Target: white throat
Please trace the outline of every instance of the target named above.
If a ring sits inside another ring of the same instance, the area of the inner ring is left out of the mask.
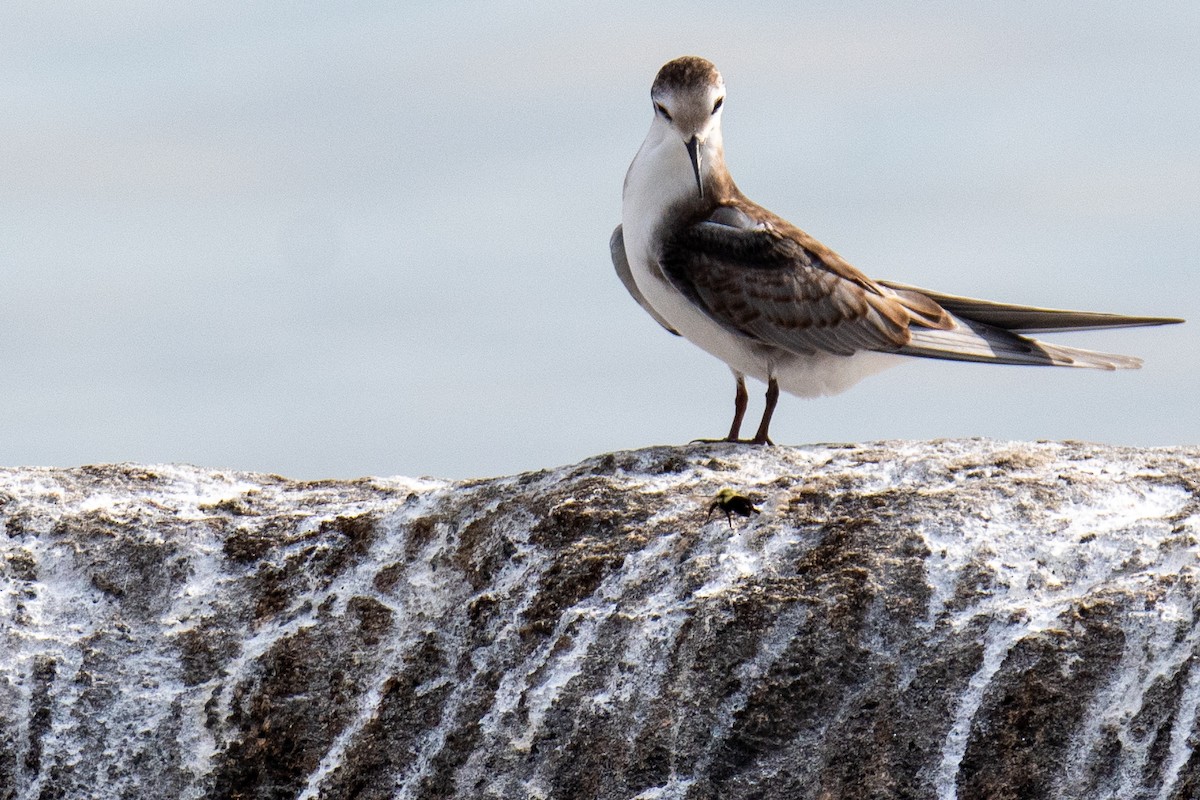
[[[626,247],[632,262],[635,251],[647,259],[657,255],[651,243],[672,212],[700,200],[700,193],[686,143],[675,130],[661,120],[656,118],[629,169],[624,182],[622,218]],[[711,185],[711,177],[715,169],[724,169],[720,124],[712,126],[699,149],[700,176],[705,186]]]

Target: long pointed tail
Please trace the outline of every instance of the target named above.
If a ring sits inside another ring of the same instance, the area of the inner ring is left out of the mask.
[[[942,293],[891,281],[877,282],[899,293],[917,293],[932,300],[955,316],[1016,333],[1037,333],[1151,326],[1183,323],[1183,319],[1162,317],[1132,316],[1109,313],[1055,309],[1002,303]]]
[[[1019,334],[1023,333],[1120,328],[1183,323],[1183,319],[1135,316],[1022,306],[951,295],[892,282],[880,282],[902,297],[917,295],[932,300],[948,312],[954,323],[951,327],[912,325],[910,342],[898,352],[919,357],[1007,364],[1061,366],[1111,370],[1139,368],[1143,362],[1139,358],[1047,343]]]
[[[903,354],[930,358],[1021,365],[1061,366],[1110,370],[1139,368],[1143,362],[1139,358],[1047,343],[960,317],[955,317],[956,327],[950,330],[941,330],[913,328],[909,344],[897,351]]]

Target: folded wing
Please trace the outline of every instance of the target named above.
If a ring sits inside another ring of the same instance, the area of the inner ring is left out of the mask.
[[[1068,366],[1103,369],[1137,368],[1140,359],[1039,342],[1017,332],[1068,330],[1166,324],[1179,320],[1045,309],[990,302],[932,292],[903,284],[870,280],[804,234],[794,236],[771,229],[740,227],[706,220],[684,228],[668,240],[661,259],[662,270],[675,287],[714,320],[730,330],[795,353],[810,354],[820,351],[847,356],[861,350],[875,350],[928,358],[1008,364]]]
[[[624,244],[622,225],[617,225],[610,239],[610,253],[616,273],[624,286],[639,305],[667,331],[678,336],[678,332],[650,305],[638,288],[632,274]]]
[[[674,286],[715,321],[730,330],[796,353],[811,354],[821,351],[847,356],[864,349],[894,351],[908,343],[910,325],[918,316],[933,326],[951,324],[936,305],[917,297],[913,301],[882,288],[850,268],[835,267],[795,239],[771,230],[741,228],[714,222],[703,222],[683,228],[668,240],[660,260],[663,272]]]

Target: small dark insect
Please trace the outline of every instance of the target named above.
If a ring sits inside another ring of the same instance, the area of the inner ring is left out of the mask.
[[[734,490],[729,488],[723,488],[715,495],[709,508],[706,520],[710,517],[714,510],[719,509],[725,512],[731,530],[733,529],[732,520],[732,514],[737,514],[744,517],[749,517],[753,514],[761,513],[760,509],[754,506],[752,501],[747,497],[738,493]]]

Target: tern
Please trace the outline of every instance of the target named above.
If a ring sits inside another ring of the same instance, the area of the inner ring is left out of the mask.
[[[1112,370],[1140,367],[1140,359],[1045,343],[1021,334],[1179,323],[1179,319],[1051,309],[987,301],[932,291],[892,281],[871,279],[813,237],[748,198],[737,188],[725,164],[721,122],[727,90],[713,63],[692,55],[670,61],[659,70],[651,89],[654,116],[648,133],[624,177],[622,218],[609,243],[615,270],[630,294],[660,325],[727,363],[736,379],[734,418],[728,434],[722,441],[770,444],[769,427],[781,390],[802,397],[832,395],[846,390],[865,377],[910,357],[1002,364],[1062,366]],[[747,375],[767,384],[765,408],[756,434],[748,441],[739,438],[748,398],[745,382]]]

